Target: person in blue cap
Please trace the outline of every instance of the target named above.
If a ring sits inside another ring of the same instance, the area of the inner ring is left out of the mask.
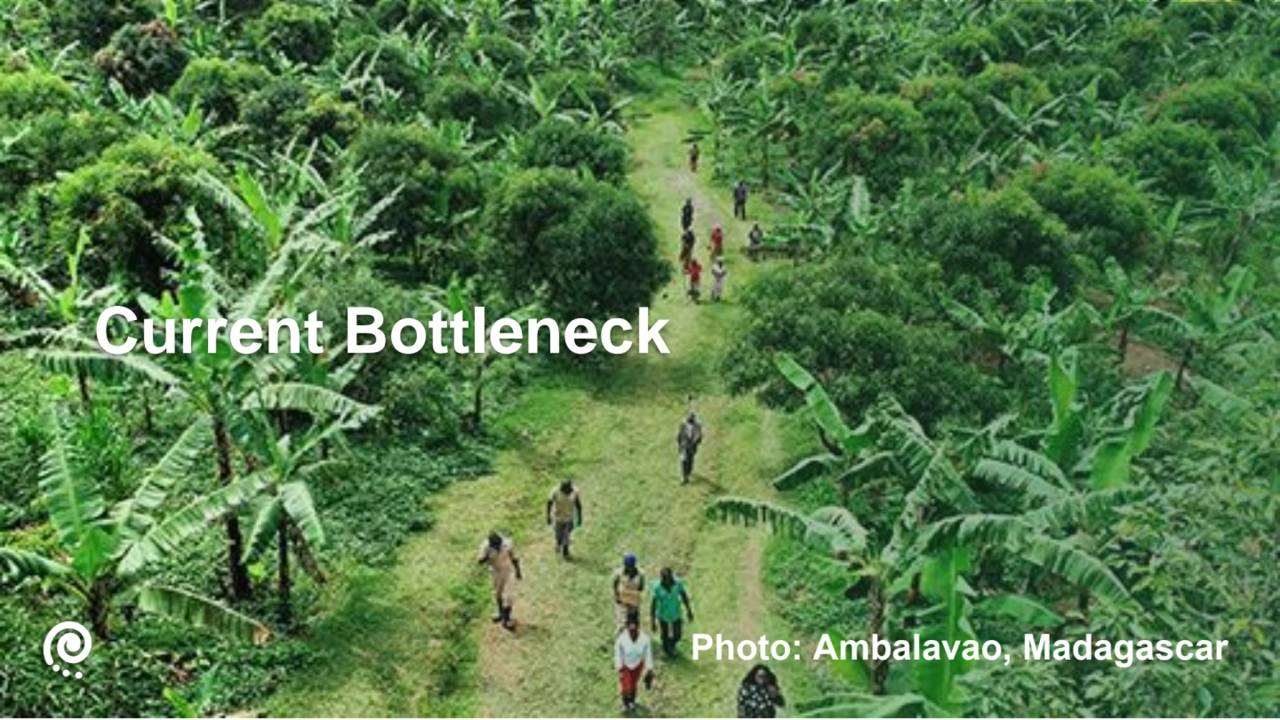
[[[636,556],[630,552],[624,556],[622,566],[616,570],[613,576],[613,588],[615,603],[616,632],[620,632],[625,626],[627,617],[633,613],[638,615],[643,602],[643,595],[645,583],[645,578],[638,566]]]

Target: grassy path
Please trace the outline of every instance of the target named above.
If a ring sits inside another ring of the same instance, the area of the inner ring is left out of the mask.
[[[624,552],[635,552],[652,583],[662,565],[672,565],[690,587],[697,620],[687,629],[741,639],[788,635],[769,609],[761,577],[763,530],[719,525],[702,518],[706,500],[718,492],[762,494],[768,478],[784,466],[780,418],[746,398],[730,398],[718,384],[714,368],[728,327],[739,319],[734,304],[694,306],[683,297],[681,277],[655,303],[653,314],[670,321],[663,334],[672,354],[620,357],[598,376],[566,374],[540,382],[501,424],[514,445],[499,455],[493,476],[450,486],[433,504],[437,527],[408,541],[394,570],[360,578],[344,591],[342,607],[315,629],[315,643],[326,655],[318,668],[277,696],[267,712],[288,715],[345,716],[481,714],[488,716],[608,716],[620,712],[611,660],[613,614],[609,577]],[[715,191],[684,167],[687,112],[672,102],[653,105],[629,135],[637,159],[631,182],[649,206],[666,253],[675,261],[679,205],[693,197],[701,258],[712,222],[725,224],[729,271],[728,298],[751,269],[739,252],[747,227],[730,221],[727,193]],[[642,713],[658,716],[733,716],[735,688],[749,663],[707,660],[660,663],[654,692],[641,694]],[[474,553],[490,528],[512,534],[527,575],[517,594],[518,631],[511,635],[486,621],[491,611],[485,571],[474,566]],[[575,560],[560,562],[541,511],[548,491],[564,474],[575,478],[585,500],[585,525],[574,535]],[[694,483],[680,488],[674,434],[689,393],[695,393],[706,432]],[[802,664],[779,666],[784,686],[795,692],[806,683]]]

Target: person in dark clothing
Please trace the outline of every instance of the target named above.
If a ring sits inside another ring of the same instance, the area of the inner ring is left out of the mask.
[[[679,258],[681,267],[687,269],[692,258],[696,240],[693,231],[687,228],[682,235],[680,256]]]
[[[785,700],[778,687],[777,677],[765,664],[757,664],[748,672],[737,691],[738,718],[776,718],[776,708],[785,706]]]
[[[681,465],[682,484],[688,484],[694,467],[695,458],[702,439],[702,427],[694,411],[690,410],[686,418],[678,427],[677,442]]]
[[[682,229],[686,231],[691,229],[693,225],[694,215],[694,207],[691,199],[687,199],[685,204],[683,205],[681,213],[681,219]]]
[[[747,188],[742,180],[739,180],[733,189],[734,211],[734,217],[745,221],[747,219],[746,212],[746,206],[748,194]]]
[[[698,165],[698,161],[700,152],[696,142],[691,144],[689,151],[689,161],[690,171],[696,173]]]

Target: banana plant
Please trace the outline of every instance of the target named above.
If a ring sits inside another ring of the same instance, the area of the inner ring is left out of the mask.
[[[466,422],[466,429],[473,435],[479,435],[483,429],[484,390],[486,386],[488,369],[506,357],[495,352],[479,354],[454,355],[452,361],[470,365],[470,385],[472,397],[472,408]],[[474,308],[479,305],[470,284],[454,274],[446,288],[432,288],[427,291],[425,299],[431,307],[451,317],[460,314],[470,327],[474,322]],[[534,306],[524,306],[505,316],[521,323],[534,315]]]
[[[996,552],[1049,571],[1120,606],[1132,603],[1126,588],[1103,563],[1072,540],[1055,537],[1080,508],[1073,497],[1038,510],[1012,515],[984,513],[980,499],[966,480],[973,474],[963,463],[965,454],[945,443],[933,440],[895,401],[887,400],[875,405],[862,425],[850,429],[817,381],[800,366],[783,358],[778,364],[786,377],[806,396],[806,406],[829,452],[803,461],[781,478],[784,487],[793,487],[812,478],[834,475],[852,481],[885,472],[904,485],[903,505],[887,532],[870,533],[848,507],[829,506],[807,514],[774,503],[738,497],[719,497],[708,506],[708,514],[723,521],[767,522],[775,531],[796,536],[847,563],[853,582],[845,595],[866,598],[868,605],[867,634],[884,637],[900,628],[920,595],[923,569],[930,558],[963,546],[977,552]],[[856,673],[875,696],[883,694],[890,669],[887,661],[874,661]],[[841,456],[869,459],[879,452],[888,453],[872,472]],[[1090,507],[1126,499],[1117,492],[1093,500]],[[1026,606],[1030,599],[1002,603],[1007,610]]]
[[[266,409],[284,404],[321,410],[323,404],[305,400],[283,403],[252,394],[244,402],[246,426],[243,441],[253,471],[261,474],[268,484],[264,501],[260,504],[248,542],[247,562],[255,562],[275,543],[277,568],[278,618],[282,626],[289,627],[292,623],[290,548],[298,558],[303,569],[319,581],[324,578],[312,554],[326,543],[323,524],[312,498],[311,481],[332,476],[342,465],[329,456],[329,442],[340,441],[346,432],[360,428],[376,416],[378,408],[351,401],[335,406],[332,414],[316,414],[302,427],[282,433],[279,428],[288,426],[284,415]],[[315,386],[297,385],[287,391],[302,394],[313,393]]]
[[[1256,276],[1252,269],[1242,266],[1236,266],[1230,269],[1217,286],[1205,291],[1197,291],[1187,287],[1180,287],[1173,294],[1180,307],[1180,314],[1157,307],[1150,308],[1146,314],[1155,320],[1155,329],[1183,347],[1176,374],[1175,387],[1182,389],[1186,373],[1192,361],[1202,357],[1212,359],[1222,352],[1232,343],[1256,332],[1273,313],[1249,314],[1248,307]]]
[[[263,642],[271,635],[264,625],[211,599],[180,588],[154,583],[145,577],[145,571],[182,550],[180,542],[164,542],[175,534],[188,538],[205,531],[209,522],[258,493],[264,485],[259,478],[248,477],[199,497],[167,516],[158,515],[173,491],[193,473],[208,444],[208,421],[201,417],[190,426],[153,466],[143,472],[134,495],[109,509],[96,485],[77,468],[76,449],[52,408],[47,414],[52,440],[42,460],[40,488],[56,538],[52,554],[46,555],[11,547],[0,547],[0,585],[15,585],[31,578],[61,589],[77,600],[95,636],[103,641],[112,637],[112,615],[124,603],[255,642]]]
[[[1104,264],[1104,274],[1107,289],[1110,295],[1110,303],[1103,317],[1107,328],[1118,335],[1117,346],[1118,362],[1123,363],[1127,357],[1128,344],[1133,325],[1162,294],[1156,289],[1142,285],[1135,281],[1113,257],[1108,257]]]
[[[85,287],[80,276],[79,268],[90,239],[87,229],[81,228],[75,247],[65,257],[67,284],[59,289],[35,269],[22,263],[4,251],[0,251],[0,279],[13,284],[54,315],[60,327],[21,334],[4,340],[10,343],[21,344],[31,339],[57,342],[60,335],[83,333],[86,318],[93,318],[96,312],[112,304],[118,293],[118,288],[113,285],[95,289]],[[87,374],[78,367],[75,372],[82,408],[87,409],[91,403],[91,394]],[[17,245],[16,238],[12,245]]]

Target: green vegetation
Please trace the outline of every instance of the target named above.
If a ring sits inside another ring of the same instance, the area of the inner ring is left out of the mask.
[[[1277,240],[1280,236],[1280,8],[1270,3],[847,3],[331,1],[0,0],[0,66],[0,648],[0,716],[374,715],[609,715],[619,702],[610,660],[609,576],[622,553],[635,552],[652,580],[668,564],[689,584],[700,631],[735,638],[992,640],[1013,657],[1009,665],[980,659],[775,662],[792,713],[817,716],[1275,716],[1277,610]],[[490,317],[633,318],[641,305],[667,321],[668,356],[349,355],[341,346],[347,305],[376,306],[390,319],[485,307]],[[96,317],[114,304],[153,320],[321,316],[331,340],[325,354],[237,355],[225,341],[189,354],[108,355],[95,342]],[[1064,638],[1229,640],[1223,662],[1030,662],[1021,656],[1028,631]],[[747,661],[659,661],[657,685],[639,699],[651,716],[731,716]],[[729,279],[725,302],[699,305],[684,297],[676,216],[691,199],[701,260],[712,226],[723,226]],[[517,595],[515,634],[488,623],[488,585],[473,552],[495,528],[513,537],[528,574]],[[28,659],[52,625],[70,619],[92,628],[95,650],[80,668],[93,690]],[[587,506],[571,564],[558,561],[541,513],[546,491],[572,476]],[[672,436],[692,397],[707,433],[691,486],[680,488]],[[731,187],[749,187],[748,223],[734,218]],[[745,233],[759,221],[764,249],[748,257]],[[703,159],[695,174],[685,159],[695,141]]]

